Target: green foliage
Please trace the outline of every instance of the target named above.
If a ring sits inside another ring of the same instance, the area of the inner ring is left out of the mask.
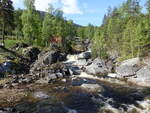
[[[104,20],[102,26],[99,28],[101,29],[99,34],[95,32],[95,36],[93,42],[93,46],[94,50],[93,51],[93,55],[97,57],[97,56],[101,57],[106,55],[101,53],[103,53],[103,48],[105,51],[106,49],[108,53],[112,51],[116,51],[119,53],[121,61],[122,60],[124,60],[130,58],[142,56],[145,51],[149,51],[150,39],[150,33],[149,29],[150,27],[149,14],[142,14],[141,10],[141,6],[139,4],[139,0],[127,0],[127,1],[123,3],[120,7],[112,9],[113,8],[109,8],[108,11],[108,13],[104,16]],[[148,12],[149,12],[149,0],[148,0],[147,4],[147,8]],[[99,54],[101,55],[103,56],[99,56]]]
[[[107,53],[107,49],[106,46],[107,46],[105,42],[104,33],[100,31],[102,30],[98,29],[95,33],[94,37],[92,41],[93,41],[92,52],[93,57],[96,58],[97,57],[105,59],[108,57]]]
[[[5,42],[5,47],[7,48],[11,48],[18,43],[22,41],[20,40],[16,40],[6,39]]]
[[[39,13],[35,10],[34,5],[34,0],[25,0],[25,3],[27,10],[24,10],[21,17],[23,26],[23,29],[22,29],[24,37],[27,39],[29,44],[38,43],[39,35],[40,37],[41,25],[41,21]]]
[[[91,24],[87,25],[89,26],[82,27],[78,27],[77,30],[77,36],[81,38],[82,39],[88,39],[86,38],[91,39],[94,37],[95,30],[96,32],[96,27]]]
[[[16,36],[18,38],[23,36],[22,29],[23,27],[21,17],[23,11],[20,9],[16,10],[15,9],[14,16],[14,20],[15,28],[14,33]]]
[[[12,1],[10,0],[0,0],[0,24],[2,27],[1,26],[2,32],[3,45],[5,46],[5,43],[4,43],[6,31],[8,32],[12,31],[12,30],[14,26],[14,22],[13,24],[14,20],[14,17],[13,12],[14,14],[14,9],[12,3]]]

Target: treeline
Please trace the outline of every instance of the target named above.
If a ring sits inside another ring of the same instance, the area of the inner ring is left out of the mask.
[[[60,45],[61,47],[65,47],[65,49],[67,49],[66,45],[71,46],[68,44],[71,44],[74,39],[74,37],[81,37],[81,39],[90,38],[94,36],[95,27],[93,25],[89,24],[89,26],[85,27],[79,25],[73,24],[75,23],[71,20],[67,21],[63,16],[63,11],[59,9],[55,9],[52,5],[49,5],[49,7],[46,12],[44,12],[36,10],[35,5],[34,7],[35,0],[24,0],[25,9],[20,9],[14,10],[12,3],[14,3],[10,0],[0,0],[0,24],[3,24],[0,28],[1,34],[3,39],[6,39],[4,35],[10,35],[14,37],[18,40],[23,40],[27,43],[31,45],[35,45],[45,47],[49,47],[51,42],[51,39],[54,37],[62,38],[62,42]]]
[[[143,13],[142,12],[142,6],[140,6],[140,1],[138,0],[128,0],[121,5],[121,6],[113,8],[109,8],[107,13],[104,17],[102,25],[96,32],[93,39],[93,46],[92,48],[93,52],[93,56],[96,57],[107,58],[108,54],[111,53],[116,54],[116,53],[120,56],[120,60],[122,60],[143,55],[150,51],[150,0],[147,0],[147,2],[145,6],[147,11]]]

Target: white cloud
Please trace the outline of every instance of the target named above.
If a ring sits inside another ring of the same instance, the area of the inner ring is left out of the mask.
[[[44,11],[48,8],[48,4],[61,4],[62,6],[61,7],[65,14],[82,14],[83,13],[80,9],[78,5],[78,0],[35,0],[35,3],[36,9],[43,11]],[[11,0],[15,3],[13,4],[18,7],[17,5],[21,2],[23,2],[23,0]]]
[[[45,10],[48,9],[48,4],[52,4],[56,2],[58,2],[58,0],[35,0],[35,5],[36,9],[43,11],[47,11]]]
[[[83,12],[79,9],[77,0],[61,0],[63,4],[63,8],[62,8],[64,12],[64,13],[69,14],[82,14]]]

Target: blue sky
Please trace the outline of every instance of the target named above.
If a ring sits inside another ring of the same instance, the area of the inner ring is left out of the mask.
[[[88,25],[90,23],[97,26],[101,25],[102,20],[105,13],[106,13],[109,6],[113,7],[118,6],[126,0],[36,0],[35,3],[35,5],[38,10],[42,10],[45,11],[48,6],[47,4],[50,3],[54,5],[55,7],[60,8],[64,11],[64,17],[69,20],[70,19],[74,21],[76,23],[82,25]],[[14,3],[15,8],[23,8],[23,0],[12,0]],[[141,0],[141,5],[143,6],[145,4],[146,0]]]

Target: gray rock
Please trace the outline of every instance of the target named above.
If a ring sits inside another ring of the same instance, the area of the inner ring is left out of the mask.
[[[54,51],[50,52],[47,52],[44,56],[43,63],[49,65],[47,64],[52,64],[57,62],[57,57],[58,59],[57,53]]]
[[[150,87],[150,68],[147,66],[146,66],[142,68],[138,71],[137,70],[136,77],[129,78],[128,81],[129,82],[131,82],[142,86],[146,86]]]
[[[81,60],[77,60],[75,64],[75,65],[80,66],[85,66],[87,63],[86,59],[79,59]]]
[[[63,78],[63,74],[61,73],[56,73],[57,77],[59,78]]]
[[[98,75],[104,75],[108,73],[109,71],[106,65],[105,61],[98,58],[96,58],[91,65],[84,67],[86,68],[85,71],[89,74],[96,75],[100,74]]]
[[[134,76],[136,73],[140,68],[140,59],[138,58],[134,58],[132,59],[126,60],[121,63],[117,68],[116,66],[116,72],[119,76],[120,74],[120,79],[121,77],[125,77]]]
[[[69,69],[70,74],[73,75],[80,75],[81,71],[79,67],[75,66],[70,66]]]
[[[146,58],[148,59],[143,59],[143,63],[150,67],[150,58]]]
[[[34,97],[36,98],[45,99],[50,97],[45,93],[41,91],[40,92],[36,92],[34,93]]]
[[[84,52],[78,55],[78,59],[90,59],[91,57],[91,52],[87,51],[85,52]]]
[[[44,56],[43,63],[49,65],[47,64],[52,64],[57,62],[58,61],[62,61],[66,60],[66,54],[61,53],[57,51],[50,51],[52,52],[47,52]]]
[[[48,80],[49,81],[57,79],[57,75],[55,74],[49,74],[47,78]]]

